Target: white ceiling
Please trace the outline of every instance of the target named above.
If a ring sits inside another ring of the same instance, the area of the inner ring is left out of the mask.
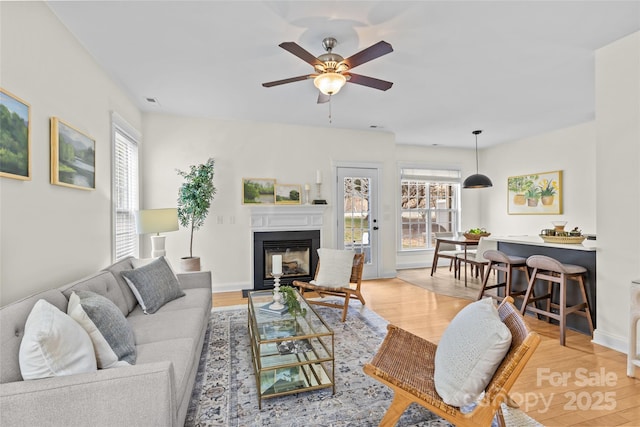
[[[397,143],[408,144],[474,147],[473,129],[484,129],[478,140],[481,147],[512,141],[594,119],[594,64],[595,50],[640,29],[640,1],[270,1],[52,1],[48,5],[108,73],[120,83],[142,110],[192,116],[247,120],[364,130],[373,125],[395,134]],[[395,82],[393,87],[385,92],[349,83],[331,101],[332,123],[328,123],[329,104],[316,104],[317,91],[310,80],[265,89],[260,83],[312,73],[312,66],[277,46],[284,41],[294,41],[316,56],[324,53],[320,41],[330,35],[340,43],[333,51],[347,57],[381,40],[391,43],[395,51],[354,69],[356,73]],[[157,98],[159,105],[146,103],[145,98]]]

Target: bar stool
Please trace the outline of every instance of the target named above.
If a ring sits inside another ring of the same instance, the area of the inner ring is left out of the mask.
[[[478,296],[478,300],[482,299],[486,290],[497,288],[505,288],[505,296],[510,296],[514,298],[521,297],[525,294],[526,290],[516,292],[512,291],[512,279],[514,270],[519,270],[524,272],[528,283],[529,281],[529,274],[525,257],[510,256],[498,250],[486,250],[482,255],[485,259],[489,261],[487,266],[486,273],[483,278],[483,282]],[[496,285],[487,285],[490,274],[492,270],[505,272],[505,282],[494,284]],[[506,297],[497,295],[493,297],[500,301]]]
[[[527,258],[526,265],[534,269],[530,279],[524,302],[521,308],[521,313],[524,314],[526,310],[557,320],[560,327],[560,345],[565,346],[566,316],[573,313],[587,318],[591,336],[593,332],[593,326],[584,280],[587,270],[581,266],[569,264],[564,264],[551,257],[540,255],[534,255]],[[567,292],[567,284],[571,280],[578,283],[583,300],[584,301],[572,306],[567,306],[566,298]],[[546,295],[535,296],[534,288],[537,278],[548,282]],[[554,284],[559,285],[559,303],[553,302]],[[546,299],[546,309],[539,309],[534,302]],[[557,313],[553,311],[553,309],[557,309]]]

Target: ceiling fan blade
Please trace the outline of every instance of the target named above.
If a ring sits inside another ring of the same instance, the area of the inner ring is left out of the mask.
[[[299,76],[285,79],[281,80],[263,83],[262,84],[263,87],[271,87],[275,86],[294,82],[299,81],[306,80],[314,76],[312,75],[302,75],[304,76]]]
[[[279,46],[284,49],[288,51],[313,66],[318,65],[324,64],[316,58],[316,57],[300,46],[294,42],[282,42]]]
[[[370,87],[384,91],[385,91],[391,88],[394,83],[387,81],[366,76],[357,74],[349,73],[344,73],[344,75],[351,77],[346,81],[348,82]]]
[[[345,59],[343,62],[347,64],[350,69],[367,62],[389,53],[393,51],[392,45],[384,41],[381,41]]]
[[[326,103],[330,101],[330,95],[326,95],[319,91],[318,99],[317,100],[317,104],[319,104]]]

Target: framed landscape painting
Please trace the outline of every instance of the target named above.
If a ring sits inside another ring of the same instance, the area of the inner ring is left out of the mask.
[[[31,134],[30,105],[16,96],[1,88],[0,89],[0,176],[14,179],[27,180],[31,180],[31,161],[30,142]]]
[[[56,117],[51,117],[51,184],[87,190],[95,190],[95,152],[96,144],[94,139]]]
[[[276,196],[276,204],[301,204],[301,186],[292,184],[276,184],[275,194]]]
[[[562,171],[553,171],[517,176],[508,177],[508,214],[562,214]]]
[[[275,200],[275,179],[255,178],[243,178],[243,204],[274,204]]]

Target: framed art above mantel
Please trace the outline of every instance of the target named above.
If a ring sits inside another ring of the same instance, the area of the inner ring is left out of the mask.
[[[508,194],[507,206],[508,214],[513,215],[556,214],[562,214],[562,171],[553,171],[508,177]]]

